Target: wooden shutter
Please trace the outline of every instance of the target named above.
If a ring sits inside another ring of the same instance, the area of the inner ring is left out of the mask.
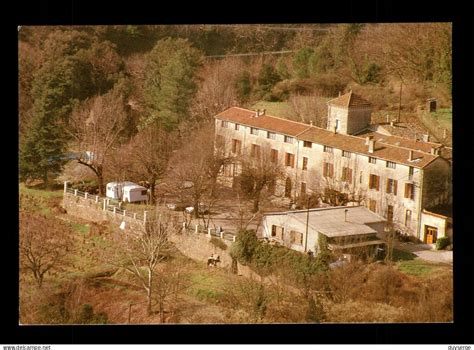
[[[376,176],[376,189],[378,192],[379,188],[380,182],[379,184],[380,180],[380,177],[378,176]]]
[[[405,198],[409,198],[409,185],[407,182],[405,185],[405,192],[404,196]]]
[[[329,164],[329,168],[330,178],[333,178],[334,176],[334,168],[333,164]]]
[[[327,177],[327,164],[329,163],[323,162],[323,176],[326,177]]]
[[[373,187],[373,176],[371,173],[369,176],[369,189],[372,189]]]
[[[386,182],[386,193],[390,193],[390,185],[391,179],[387,179]]]
[[[349,184],[352,184],[352,169],[348,168],[347,167],[346,180]]]
[[[291,167],[294,168],[295,162],[295,157],[292,153],[290,156],[291,163]]]
[[[393,194],[396,195],[397,195],[397,180],[393,180]]]

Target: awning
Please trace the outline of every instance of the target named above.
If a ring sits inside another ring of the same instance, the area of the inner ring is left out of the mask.
[[[328,244],[328,248],[332,250],[344,249],[349,248],[361,247],[368,246],[385,244],[385,241],[381,240],[370,240],[372,241],[367,241],[349,244],[343,245],[332,244]]]

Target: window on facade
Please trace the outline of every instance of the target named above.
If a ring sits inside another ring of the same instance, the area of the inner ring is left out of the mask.
[[[333,178],[334,173],[334,169],[333,164],[325,162],[323,162],[323,176],[329,178]]]
[[[288,153],[286,153],[285,156],[285,165],[293,168],[294,166],[294,154]]]
[[[303,146],[307,148],[312,148],[312,142],[308,141],[304,141]]]
[[[272,236],[278,239],[283,240],[284,238],[284,228],[280,226],[274,225],[272,225]]]
[[[306,193],[306,184],[305,182],[301,182],[301,195],[305,195]]]
[[[393,207],[392,205],[388,205],[387,208],[387,220],[388,222],[392,222],[393,220]]]
[[[238,165],[239,164],[236,163],[232,164],[233,169],[232,173],[233,171],[233,175],[237,175],[238,173]]]
[[[397,193],[397,180],[396,180],[389,178],[388,178],[386,182],[386,193],[393,193],[395,196]]]
[[[233,139],[232,142],[232,152],[235,154],[240,155],[241,153],[241,141],[236,139]]]
[[[371,212],[376,212],[376,206],[377,202],[374,200],[370,199],[369,202],[369,210],[373,211]]]
[[[409,228],[410,228],[411,224],[412,215],[412,211],[410,210],[406,210],[405,219],[405,226]]]
[[[270,159],[272,163],[278,163],[278,150],[274,149],[271,149],[271,152]]]
[[[224,165],[224,176],[232,176],[232,166],[231,164],[228,164]]]
[[[409,180],[412,180],[413,179],[414,169],[414,168],[410,166],[409,169]]]
[[[303,157],[302,168],[302,170],[307,170],[308,162],[308,157]]]
[[[296,244],[301,245],[303,244],[303,234],[299,232],[295,231],[290,231],[290,240],[292,244]]]
[[[258,129],[256,128],[251,128],[250,131],[250,133],[254,135],[258,135]]]
[[[369,189],[374,189],[378,191],[379,189],[379,185],[380,177],[376,175],[372,174],[370,174],[369,179]]]
[[[324,152],[329,153],[333,153],[333,148],[328,146],[324,146]]]
[[[228,121],[223,121],[225,120],[221,121],[221,127],[226,128],[228,128]]]
[[[235,123],[234,127],[237,132],[240,128],[240,124]]]
[[[342,175],[341,180],[346,182],[350,184],[352,183],[352,169],[347,167],[343,167],[342,170]]]
[[[284,138],[284,142],[287,143],[292,143],[294,142],[294,138],[289,136],[285,136]]]
[[[267,132],[267,137],[268,139],[272,139],[275,140],[276,138],[276,133],[272,132],[267,131],[269,132]]]
[[[352,157],[351,156],[351,152],[345,151],[343,149],[342,154],[342,156],[348,158]]]
[[[252,144],[251,149],[251,157],[258,159],[260,159],[260,146],[255,144]]]
[[[369,163],[376,164],[376,158],[372,157],[370,157],[368,158],[369,162]]]
[[[225,144],[225,140],[224,136],[220,135],[217,135],[216,138],[216,146],[219,147],[223,146]]]
[[[275,193],[276,186],[276,182],[273,178],[273,180],[271,180],[267,186],[268,191],[270,195],[274,195]]]
[[[396,168],[396,163],[394,162],[387,161],[386,163],[386,167],[394,169]]]
[[[414,199],[414,185],[411,183],[406,183],[405,186],[405,192],[404,196],[405,198]]]

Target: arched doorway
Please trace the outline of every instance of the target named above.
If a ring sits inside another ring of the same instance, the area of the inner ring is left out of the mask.
[[[289,177],[286,179],[285,188],[285,197],[291,198],[291,194],[292,186],[291,179]]]

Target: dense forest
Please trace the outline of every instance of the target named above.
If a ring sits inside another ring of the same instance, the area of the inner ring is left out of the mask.
[[[189,25],[22,27],[19,33],[19,89],[20,175],[22,179],[44,179],[58,174],[67,159],[66,152],[93,152],[96,162],[83,162],[102,181],[114,167],[110,160],[119,149],[135,149],[144,137],[156,132],[172,135],[173,147],[179,147],[186,135],[211,120],[214,115],[233,105],[249,107],[260,101],[291,101],[296,104],[300,96],[312,96],[323,101],[349,89],[357,91],[374,104],[375,109],[392,110],[398,108],[400,83],[404,85],[402,110],[414,112],[429,96],[437,98],[441,107],[451,107],[451,25],[447,23],[417,24],[322,24],[256,25]],[[95,128],[83,127],[92,124]]]

